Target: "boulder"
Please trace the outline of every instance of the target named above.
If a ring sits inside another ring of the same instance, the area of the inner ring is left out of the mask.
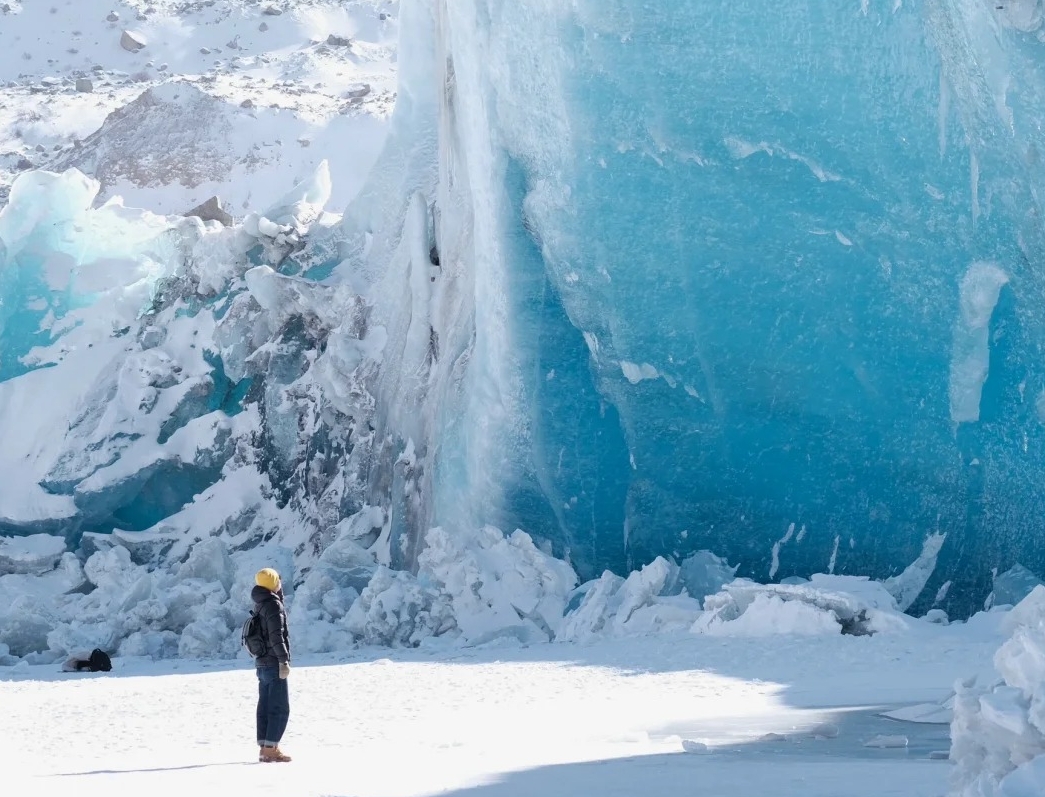
[[[120,40],[121,47],[129,52],[136,53],[145,47],[147,43],[142,35],[140,34],[124,30]]]

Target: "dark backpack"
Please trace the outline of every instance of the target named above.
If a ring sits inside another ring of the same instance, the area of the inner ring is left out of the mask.
[[[92,672],[108,672],[112,670],[112,665],[110,657],[103,651],[99,649],[94,649],[91,653],[87,662],[87,669]]]
[[[255,658],[263,656],[269,648],[265,639],[260,614],[256,611],[251,611],[250,615],[243,625],[241,638],[243,645],[251,656]]]

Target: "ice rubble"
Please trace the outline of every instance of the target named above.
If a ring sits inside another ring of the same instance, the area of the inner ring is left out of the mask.
[[[1039,585],[1007,615],[1005,622],[1010,636],[993,657],[997,679],[987,684],[973,679],[957,684],[952,729],[951,760],[955,763],[951,794],[955,797],[1033,797],[1045,793],[1045,587]]]
[[[56,661],[75,651],[99,647],[120,656],[207,658],[241,658],[237,628],[247,614],[253,575],[262,565],[273,565],[286,575],[293,644],[300,653],[336,651],[360,644],[402,647],[588,641],[599,638],[686,632],[737,635],[872,633],[906,628],[892,597],[882,586],[854,577],[817,576],[804,585],[760,585],[732,578],[732,568],[706,551],[680,566],[662,557],[624,578],[609,573],[579,586],[571,566],[540,550],[526,533],[518,530],[507,536],[491,527],[451,534],[439,527],[429,531],[417,574],[389,568],[377,555],[386,520],[382,511],[371,506],[339,525],[337,538],[301,573],[290,548],[270,545],[245,549],[232,549],[225,538],[208,537],[189,545],[185,556],[158,563],[150,546],[125,547],[136,535],[88,535],[78,557],[64,550],[64,539],[43,535],[6,541],[7,556],[19,570],[0,577],[0,645],[5,663]],[[698,597],[689,595],[686,584],[716,585],[716,593]],[[46,550],[51,569],[40,575]]]

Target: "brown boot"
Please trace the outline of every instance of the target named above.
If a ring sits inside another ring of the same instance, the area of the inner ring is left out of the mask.
[[[279,763],[290,762],[292,759],[284,754],[276,747],[262,747],[260,750],[259,761],[263,763]]]

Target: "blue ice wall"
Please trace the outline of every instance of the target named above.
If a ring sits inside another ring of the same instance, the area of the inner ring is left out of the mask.
[[[925,3],[736,0],[720,3],[583,0],[561,16],[557,42],[538,42],[562,63],[556,86],[570,132],[554,169],[517,133],[504,129],[512,308],[534,432],[528,472],[508,492],[508,521],[549,538],[588,576],[609,565],[620,571],[661,555],[709,547],[760,580],[827,570],[885,577],[915,559],[928,532],[949,535],[922,606],[951,580],[945,607],[966,612],[989,591],[991,570],[1020,562],[1045,572],[1045,373],[1045,283],[1040,206],[1045,47],[1033,35],[1004,26],[980,0],[929,0]],[[527,30],[499,30],[508,6],[491,0],[477,18],[523,67],[534,39]],[[530,201],[551,183],[570,199],[560,208]],[[541,103],[522,92],[498,101]]]

